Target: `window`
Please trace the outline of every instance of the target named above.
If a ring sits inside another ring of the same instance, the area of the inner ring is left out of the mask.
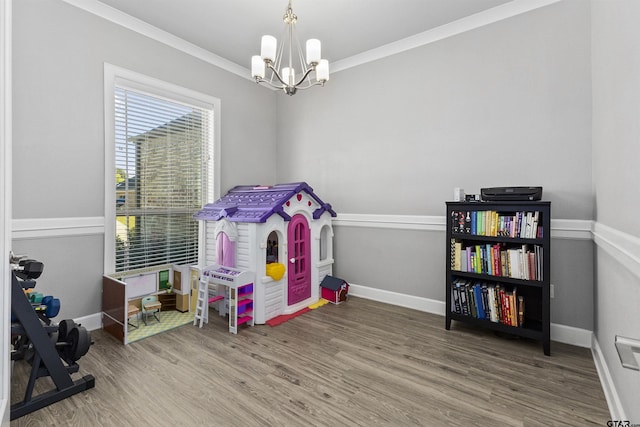
[[[105,97],[111,97],[112,121],[107,120],[107,126],[112,125],[112,133],[107,132],[107,149],[112,151],[107,169],[105,239],[105,270],[117,272],[171,263],[180,264],[199,264],[201,232],[199,222],[191,217],[205,204],[214,200],[214,151],[216,103],[202,102],[203,97],[183,89],[114,68],[113,83],[105,86]],[[117,71],[123,71],[127,78],[119,77]]]
[[[328,259],[328,258],[332,258],[332,254],[330,253],[331,249],[330,244],[331,246],[331,238],[330,229],[328,225],[324,225],[321,230],[320,234],[319,245],[319,260],[324,261]]]
[[[277,231],[272,231],[268,237],[266,251],[266,264],[272,263],[279,262],[278,252],[279,240]]]

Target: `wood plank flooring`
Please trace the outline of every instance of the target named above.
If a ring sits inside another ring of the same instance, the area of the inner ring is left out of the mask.
[[[553,342],[550,357],[544,356],[540,342],[499,337],[493,333],[454,322],[451,330],[446,332],[444,317],[354,297],[339,306],[328,304],[273,328],[266,325],[240,329],[238,336],[229,334],[225,320],[212,311],[203,329],[188,325],[124,346],[102,331],[91,332],[95,344],[79,362],[80,370],[73,379],[92,373],[96,387],[13,421],[12,426],[327,426],[443,426],[555,426],[605,425],[610,417],[590,350]],[[20,360],[13,369],[11,398],[13,402],[22,399],[31,366]],[[38,379],[36,393],[53,388],[50,378]]]

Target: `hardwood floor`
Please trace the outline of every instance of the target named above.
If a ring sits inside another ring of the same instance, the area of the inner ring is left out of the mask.
[[[539,342],[501,338],[491,332],[456,323],[446,332],[441,316],[352,297],[347,303],[320,307],[273,328],[266,325],[240,329],[238,336],[227,333],[226,320],[213,311],[202,329],[189,325],[125,346],[101,331],[91,332],[95,344],[79,362],[80,370],[73,379],[92,373],[96,387],[13,421],[11,426],[178,426],[408,426],[473,425],[488,426],[605,425],[610,417],[590,350],[552,342],[551,357],[544,356]],[[21,360],[14,365],[11,394],[13,402],[22,399],[31,366]],[[52,388],[49,378],[39,379],[36,392]]]

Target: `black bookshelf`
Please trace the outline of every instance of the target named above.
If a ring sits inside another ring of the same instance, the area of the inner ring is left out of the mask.
[[[499,332],[540,341],[545,355],[550,356],[550,201],[525,202],[506,201],[502,202],[446,202],[446,330],[450,329],[453,320],[476,325]],[[509,301],[509,305],[515,304],[514,309],[507,311],[503,293]],[[518,296],[524,301],[524,311],[519,312]],[[482,305],[482,310],[478,310],[477,305]]]

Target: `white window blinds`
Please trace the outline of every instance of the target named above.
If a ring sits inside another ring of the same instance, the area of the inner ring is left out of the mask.
[[[203,206],[210,191],[213,173],[210,160],[213,153],[213,110],[196,107],[120,87],[115,87],[115,159],[116,239],[115,250],[116,272],[170,263],[185,264],[195,264],[198,260],[199,223],[191,216]]]

